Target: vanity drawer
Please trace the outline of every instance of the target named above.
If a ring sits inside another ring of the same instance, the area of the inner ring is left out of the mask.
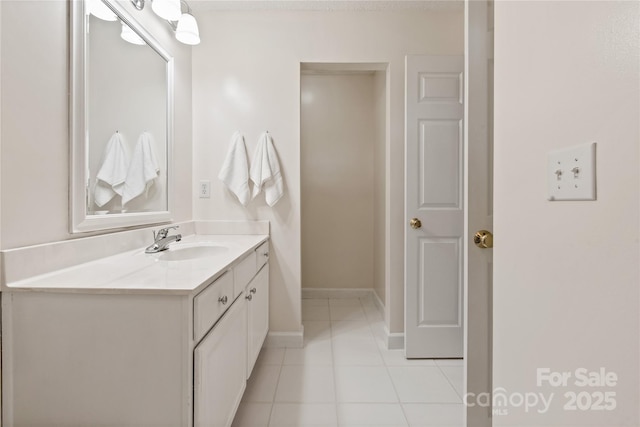
[[[200,293],[194,297],[194,340],[199,341],[231,305],[235,299],[234,288],[234,281],[233,272],[227,271],[222,276],[217,279]]]
[[[259,271],[262,267],[264,265],[268,262],[269,258],[269,243],[270,242],[266,241],[256,249],[257,264],[256,265],[256,271]]]
[[[257,270],[256,269],[256,256],[255,251],[253,251],[241,261],[233,268],[234,274],[235,289],[234,290],[234,297],[240,294],[255,275]]]

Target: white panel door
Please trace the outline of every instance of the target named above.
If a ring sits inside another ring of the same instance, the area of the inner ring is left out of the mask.
[[[458,358],[463,356],[463,245],[464,217],[463,120],[464,114],[463,93],[464,56],[421,56],[406,57],[406,122],[405,207],[406,219],[405,234],[405,349],[407,358]]]
[[[493,274],[492,249],[481,249],[474,244],[472,237],[477,230],[493,231],[493,47],[493,1],[466,1],[466,18],[465,32],[467,63],[466,77],[467,135],[468,157],[467,168],[468,178],[467,215],[468,215],[466,236],[468,236],[466,290],[467,304],[466,343],[464,355],[466,368],[465,381],[465,391],[476,396],[492,390],[491,374],[492,286]],[[491,426],[491,408],[478,405],[466,405],[467,426],[482,427]]]

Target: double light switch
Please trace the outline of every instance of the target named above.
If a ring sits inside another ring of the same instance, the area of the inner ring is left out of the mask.
[[[547,170],[548,188],[548,200],[552,201],[567,200],[596,200],[596,143],[593,142],[550,152],[548,155],[548,166]]]

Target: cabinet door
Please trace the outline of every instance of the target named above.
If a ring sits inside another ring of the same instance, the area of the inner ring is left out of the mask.
[[[245,299],[241,296],[233,304],[227,312],[194,350],[194,427],[230,427],[243,394],[246,384],[247,334],[247,316]]]
[[[250,376],[269,329],[269,266],[267,263],[248,285],[245,294],[252,297],[248,302],[248,346],[247,369],[247,378]]]

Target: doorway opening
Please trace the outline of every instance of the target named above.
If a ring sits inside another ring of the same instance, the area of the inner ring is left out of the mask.
[[[384,309],[387,291],[386,222],[388,121],[387,90],[387,63],[302,63],[301,68],[301,183],[302,285],[303,295],[327,295],[350,292],[353,297],[371,294],[378,307]]]

